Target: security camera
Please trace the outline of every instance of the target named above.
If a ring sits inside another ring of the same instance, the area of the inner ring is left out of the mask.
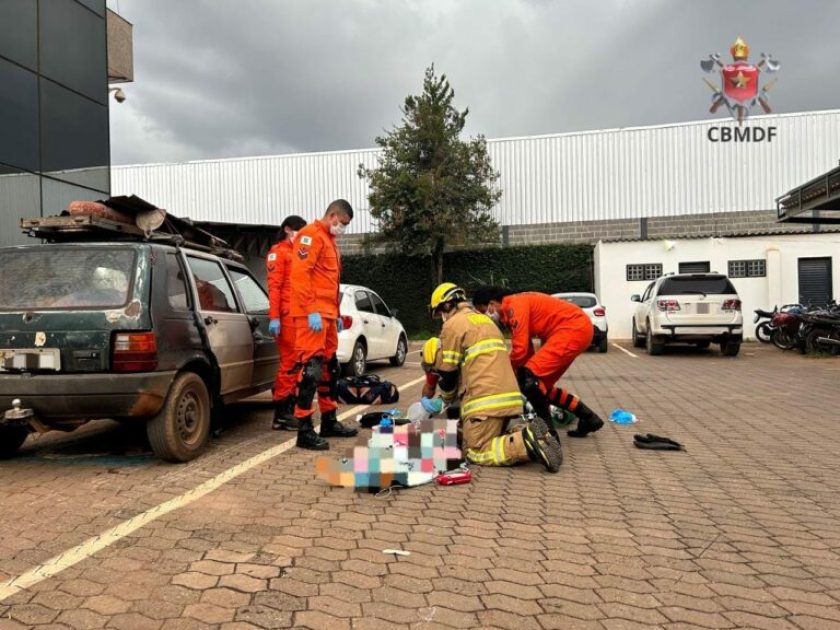
[[[114,98],[119,104],[125,101],[127,97],[124,91],[120,88],[111,88],[114,93]]]

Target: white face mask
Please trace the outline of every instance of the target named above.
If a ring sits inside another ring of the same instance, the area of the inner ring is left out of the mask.
[[[339,222],[339,223],[330,225],[330,231],[332,235],[337,236],[343,235],[346,232],[347,226]]]
[[[492,312],[488,312],[487,315],[498,325],[501,323],[499,314],[496,310]]]
[[[288,234],[288,239],[293,242],[295,239],[298,233],[297,231],[293,231]]]

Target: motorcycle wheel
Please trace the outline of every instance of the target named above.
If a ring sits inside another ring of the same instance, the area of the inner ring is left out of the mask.
[[[797,345],[797,341],[795,336],[790,336],[782,328],[776,328],[771,335],[771,340],[774,345],[782,350],[793,350]]]
[[[765,321],[757,325],[755,331],[755,335],[757,340],[762,343],[771,343],[772,339],[771,338],[774,329],[769,322]]]
[[[823,329],[812,329],[807,334],[805,338],[805,346],[806,352],[810,354],[821,353],[836,355],[840,353],[840,349],[837,345],[818,341],[821,337],[840,341],[840,334],[838,331]]]

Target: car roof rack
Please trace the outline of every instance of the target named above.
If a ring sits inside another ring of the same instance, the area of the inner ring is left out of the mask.
[[[190,220],[174,216],[136,196],[111,197],[97,202],[79,201],[71,202],[61,215],[55,216],[20,219],[20,227],[25,234],[54,243],[83,242],[131,241],[160,243],[186,247],[240,262],[244,260],[242,255],[230,247],[226,241],[192,224]]]

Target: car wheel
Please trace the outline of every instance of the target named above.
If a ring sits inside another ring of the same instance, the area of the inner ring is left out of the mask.
[[[24,442],[30,431],[26,427],[14,425],[0,426],[0,459],[6,459],[13,456]]]
[[[652,356],[657,356],[662,354],[664,349],[665,344],[661,341],[656,339],[652,333],[650,324],[648,321],[645,343],[648,354]]]
[[[721,353],[725,356],[730,357],[736,357],[739,353],[741,344],[740,341],[732,340],[723,340],[720,345],[721,349]]]
[[[634,348],[641,348],[645,347],[646,341],[644,337],[637,331],[635,319],[632,319],[632,340]]]
[[[349,363],[348,363],[343,366],[346,375],[359,377],[364,375],[366,372],[366,347],[363,341],[360,339],[355,342]]]
[[[609,344],[608,343],[608,338],[604,335],[599,342],[598,347],[598,351],[601,353],[607,353],[608,351]]]
[[[405,336],[401,335],[398,342],[395,355],[389,359],[392,366],[398,367],[402,366],[405,362],[407,354],[407,341]]]
[[[147,423],[147,434],[154,454],[161,459],[172,462],[184,462],[192,460],[200,454],[207,443],[211,421],[211,408],[210,399],[206,384],[196,373],[185,372],[178,375],[172,385],[163,407],[158,415]]]

